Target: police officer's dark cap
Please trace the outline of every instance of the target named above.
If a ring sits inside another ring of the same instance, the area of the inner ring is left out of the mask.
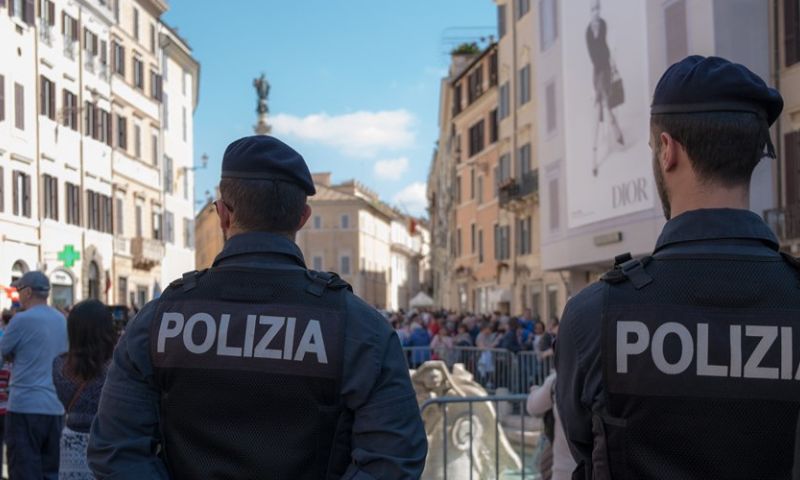
[[[265,135],[257,135],[242,138],[231,143],[225,151],[222,162],[222,178],[256,179],[285,181],[300,186],[309,197],[316,193],[313,181],[307,165],[302,156],[291,147],[274,137]]]
[[[750,112],[760,115],[771,125],[779,116],[783,108],[783,99],[778,91],[767,86],[761,78],[744,66],[718,57],[705,57],[694,55],[674,64],[663,74],[656,87],[651,108],[651,114],[664,114],[712,112]]]

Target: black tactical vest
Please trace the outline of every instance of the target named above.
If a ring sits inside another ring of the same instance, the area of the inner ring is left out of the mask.
[[[160,298],[150,333],[150,346],[156,381],[160,391],[160,425],[162,437],[162,456],[173,479],[323,479],[335,472],[341,474],[349,462],[349,452],[333,454],[337,424],[344,415],[340,399],[343,347],[346,324],[345,290],[350,286],[331,274],[317,274],[297,268],[272,270],[220,266],[200,274],[186,274],[183,281],[175,282]]]
[[[606,408],[594,414],[593,479],[790,479],[800,399],[800,280],[796,267],[787,259],[772,257],[679,256],[660,254],[643,262],[631,259],[604,277],[606,284],[601,351]]]

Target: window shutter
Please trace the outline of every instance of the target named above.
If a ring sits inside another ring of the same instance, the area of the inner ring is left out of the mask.
[[[25,175],[24,178],[23,201],[23,215],[29,218],[31,217],[31,178],[29,175]]]
[[[55,120],[56,116],[56,94],[55,83],[48,81],[48,87],[49,107],[48,116],[51,120]]]
[[[76,43],[79,39],[79,28],[77,19],[71,18],[69,18],[70,22],[71,22],[72,32],[72,41]]]
[[[784,0],[783,4],[784,10],[784,34],[785,64],[788,67],[800,61],[800,3],[796,0]]]
[[[101,40],[100,43],[100,60],[101,64],[106,65],[107,65],[108,52],[107,51],[107,43],[105,40]]]
[[[15,127],[21,130],[24,130],[24,87],[16,82],[15,84]]]
[[[48,1],[47,3],[48,11],[48,23],[51,27],[55,25],[55,5],[52,1]]]
[[[19,201],[20,197],[19,186],[19,172],[15,171],[12,174],[12,188],[13,204],[12,211],[15,216],[19,215]]]
[[[46,114],[46,81],[44,77],[40,75],[40,89],[39,93],[40,93],[39,101],[40,107],[39,112],[42,116]]]
[[[24,0],[23,11],[23,20],[27,25],[33,25],[35,21],[35,5],[34,0]]]

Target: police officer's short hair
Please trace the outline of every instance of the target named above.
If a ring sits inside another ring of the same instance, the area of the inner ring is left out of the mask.
[[[233,212],[236,225],[246,231],[260,231],[276,233],[292,233],[297,232],[307,198],[305,191],[298,185],[280,180],[258,179],[222,178],[219,186],[221,198]]]
[[[660,149],[659,134],[666,132],[684,147],[695,171],[703,180],[720,183],[726,186],[738,185],[749,182],[755,167],[764,156],[775,157],[767,122],[762,116],[748,112],[699,112],[697,113],[658,115],[651,115],[651,132],[653,136],[653,146],[657,154]]]

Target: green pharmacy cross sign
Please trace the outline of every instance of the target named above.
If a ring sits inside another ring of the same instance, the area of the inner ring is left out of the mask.
[[[80,253],[74,249],[74,245],[68,244],[70,245],[65,245],[63,250],[58,253],[57,259],[63,262],[63,266],[67,268],[73,267],[76,261],[80,259]]]

